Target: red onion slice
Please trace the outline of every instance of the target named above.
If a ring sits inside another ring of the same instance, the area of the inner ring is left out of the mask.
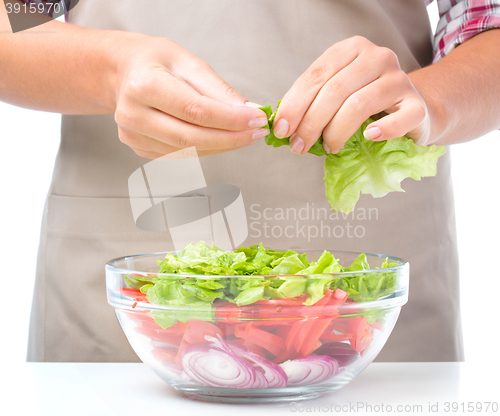
[[[287,386],[289,387],[316,384],[320,383],[330,378],[336,374],[338,370],[338,364],[335,359],[327,356],[316,355],[294,360],[293,361],[289,360],[279,365],[284,371],[288,379]]]
[[[256,354],[250,350],[239,344],[226,342],[222,337],[215,338],[213,337],[207,336],[204,338],[217,346],[222,350],[229,352],[227,353],[235,354],[249,361],[258,371],[262,372],[268,385],[265,387],[274,388],[282,388],[287,386],[287,376],[281,367],[267,359]]]
[[[204,385],[212,387],[237,388],[258,388],[262,388],[263,381],[263,377],[256,374],[256,369],[254,369],[250,363],[236,355],[232,355],[206,345],[194,346],[186,350],[182,357],[182,366],[186,375],[192,380]]]
[[[254,384],[252,388],[257,389],[264,389],[269,387],[269,382],[268,382],[264,373],[260,368],[255,368],[254,366],[255,370],[255,375],[256,375]]]

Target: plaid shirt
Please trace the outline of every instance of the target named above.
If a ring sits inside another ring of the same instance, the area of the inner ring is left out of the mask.
[[[478,34],[489,29],[500,28],[500,0],[437,0],[438,4],[440,19],[435,33],[434,42],[434,62],[436,62],[446,55],[458,45]],[[435,0],[425,0],[427,5]]]
[[[500,0],[437,0],[440,18],[435,34],[434,41],[434,62],[436,62],[446,55],[458,45],[478,34],[489,29],[500,28]],[[56,0],[20,0],[26,3],[37,3],[48,2],[52,3]],[[423,0],[427,6],[435,0]],[[60,2],[69,4],[71,0],[60,0]]]

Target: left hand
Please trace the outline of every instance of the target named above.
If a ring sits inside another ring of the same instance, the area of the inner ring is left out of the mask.
[[[290,141],[290,149],[297,154],[306,153],[323,133],[325,151],[336,154],[367,118],[384,110],[388,115],[370,124],[365,131],[365,137],[372,140],[386,140],[406,135],[411,138],[418,144],[425,144],[429,139],[430,119],[426,103],[413,85],[408,76],[400,67],[396,54],[386,47],[379,47],[359,35],[334,44],[308,68],[306,72],[299,77],[282,100],[274,122],[274,132],[277,137],[287,137],[293,135]]]

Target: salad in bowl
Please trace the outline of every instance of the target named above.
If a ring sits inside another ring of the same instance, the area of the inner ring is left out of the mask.
[[[307,250],[275,250],[258,245],[227,251],[201,243],[188,245],[180,252],[156,253],[124,257],[112,260],[106,264],[107,297],[129,342],[141,360],[172,387],[191,397],[204,400],[238,402],[279,401],[309,399],[340,388],[348,383],[373,361],[386,342],[408,297],[409,264],[396,257],[365,253]]]

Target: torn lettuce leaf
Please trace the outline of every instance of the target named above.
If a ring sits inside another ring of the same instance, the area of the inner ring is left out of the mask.
[[[305,305],[312,305],[324,296],[327,290],[339,288],[348,293],[350,299],[357,302],[371,301],[393,293],[397,285],[397,277],[395,271],[365,273],[370,268],[365,254],[361,254],[347,267],[343,267],[330,252],[324,251],[316,261],[307,261],[307,253],[299,253],[293,250],[281,251],[265,248],[262,244],[239,248],[234,251],[225,251],[214,245],[210,246],[201,241],[196,244],[189,244],[176,255],[169,253],[164,260],[158,261],[161,273],[152,278],[131,275],[127,276],[126,283],[129,287],[138,288],[144,293],[151,304],[170,306],[170,311],[156,311],[149,313],[161,327],[165,328],[174,324],[178,321],[186,322],[193,313],[200,319],[210,321],[214,319],[214,302],[225,301],[241,306],[264,300],[302,297]],[[387,268],[397,265],[386,260],[380,268]],[[360,272],[347,275],[342,272]]]
[[[404,192],[400,185],[402,180],[409,177],[415,180],[436,175],[438,158],[445,153],[445,147],[436,145],[426,146],[416,145],[413,141],[405,136],[385,141],[374,141],[366,139],[363,135],[364,129],[375,120],[367,119],[337,154],[327,154],[323,148],[323,140],[322,135],[307,152],[319,156],[326,155],[324,170],[325,193],[332,210],[348,214],[353,211],[361,193],[371,195],[376,198],[382,197],[391,192]],[[289,138],[278,139],[273,132],[273,123],[276,113],[272,111],[271,106],[260,107],[268,115],[270,133],[265,139],[266,144],[275,147],[289,145]]]
[[[330,252],[324,251],[318,260],[309,262],[306,253],[299,253],[293,250],[279,251],[265,248],[263,244],[240,248],[234,251],[225,251],[214,245],[210,246],[201,241],[196,244],[189,244],[176,255],[169,253],[164,260],[158,261],[160,268],[159,273],[169,273],[164,276],[160,274],[152,280],[131,276],[127,277],[127,285],[135,287],[139,286],[142,293],[146,293],[149,303],[163,305],[183,305],[191,303],[197,307],[207,306],[218,300],[228,301],[240,305],[249,304],[259,300],[264,300],[305,296],[309,299],[307,304],[312,304],[324,295],[327,288],[349,290],[359,300],[372,300],[384,295],[395,288],[395,281],[390,281],[380,273],[363,274],[362,281],[352,276],[334,275],[337,273],[358,271],[363,272],[370,269],[365,254],[359,255],[349,267],[343,267]],[[395,264],[385,262],[381,268],[391,267]],[[237,279],[225,276],[240,276]],[[379,276],[385,281],[380,284]]]
[[[418,146],[410,139],[402,137],[385,141],[374,141],[364,138],[363,131],[373,121],[369,118],[337,154],[327,154],[324,167],[325,173],[324,179],[326,195],[333,210],[348,213],[352,211],[361,194],[369,194],[376,198],[382,197],[391,192],[404,192],[400,185],[402,180],[409,177],[415,180],[419,180],[423,177],[435,176],[437,172],[437,159],[446,152],[443,146]]]

